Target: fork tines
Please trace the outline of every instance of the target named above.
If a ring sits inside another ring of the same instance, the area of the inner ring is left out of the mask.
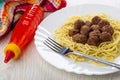
[[[49,37],[43,42],[43,43],[54,51],[58,53],[59,53],[59,52],[63,47],[63,46],[59,44],[55,41]]]

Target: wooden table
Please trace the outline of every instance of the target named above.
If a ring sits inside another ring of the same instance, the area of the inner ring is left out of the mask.
[[[19,59],[15,61],[11,60],[8,64],[4,64],[3,62],[4,58],[3,50],[7,43],[8,43],[11,33],[5,37],[1,40],[0,41],[0,80],[120,80],[120,72],[115,73],[101,76],[94,76],[80,75],[73,73],[69,73],[62,70],[60,70],[49,64],[45,61],[42,58],[37,51],[35,47],[34,40],[30,43],[26,49],[22,52],[23,54]],[[98,3],[95,1],[97,0],[85,0],[87,1],[83,0],[66,0],[68,1],[68,5],[75,5],[81,3],[81,4],[88,3],[92,3],[92,2],[93,1],[93,3]],[[120,1],[118,0],[100,0],[99,3],[102,4],[108,4],[106,5],[112,4],[110,5],[115,6],[119,7]],[[74,2],[76,1],[76,3]]]

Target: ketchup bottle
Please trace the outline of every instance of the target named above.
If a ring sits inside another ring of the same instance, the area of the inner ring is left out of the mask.
[[[13,30],[13,32],[12,32],[10,40],[8,44],[7,45],[4,50],[5,58],[4,62],[7,63],[10,59],[14,58],[12,59],[16,59],[20,56],[21,52],[28,44],[33,38],[35,34],[35,32],[38,26],[42,20],[44,16],[44,14],[43,10],[39,5],[35,4],[31,5],[30,5],[26,11],[24,13],[18,22]]]

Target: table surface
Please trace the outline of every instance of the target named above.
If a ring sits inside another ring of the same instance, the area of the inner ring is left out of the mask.
[[[23,54],[18,60],[11,60],[8,64],[4,64],[3,62],[4,58],[3,51],[4,48],[8,42],[10,38],[11,34],[11,33],[5,37],[1,40],[0,41],[0,80],[120,80],[120,72],[113,73],[111,74],[98,76],[96,75],[89,76],[87,75],[80,75],[73,73],[66,72],[62,70],[60,70],[56,68],[48,63],[41,57],[36,49],[34,42],[34,40],[32,40],[30,44],[24,49]],[[98,0],[67,0],[68,4],[68,6],[72,6],[75,5],[88,3],[91,4],[102,4],[109,5],[113,6],[120,7],[120,0],[99,0],[99,2],[96,1]],[[46,15],[48,15],[47,13]]]

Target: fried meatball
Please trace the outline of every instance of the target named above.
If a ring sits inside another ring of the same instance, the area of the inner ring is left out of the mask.
[[[80,33],[85,35],[89,35],[88,34],[91,29],[89,26],[85,25],[81,27]]]
[[[85,25],[89,26],[89,28],[92,24],[93,23],[87,20],[85,23]]]
[[[104,28],[103,26],[101,30],[104,32],[107,32],[111,34],[111,36],[114,32],[114,28],[113,30],[112,26],[108,25],[105,25]]]
[[[74,26],[75,29],[80,29],[82,25],[83,26],[85,24],[84,21],[80,20],[76,20],[78,21],[75,21]]]
[[[72,29],[70,30],[69,31],[69,36],[72,36],[80,32],[79,31],[78,29]]]
[[[101,18],[98,16],[96,16],[92,18],[92,24],[98,24],[100,22]]]
[[[106,20],[102,20],[104,19],[100,20],[100,22],[98,24],[101,28],[106,25],[110,25],[110,23]]]
[[[85,44],[87,40],[87,37],[85,35],[81,34],[75,34],[73,37],[73,41],[80,43]]]
[[[100,29],[99,25],[92,25],[91,28],[93,30],[100,30],[101,28]]]
[[[112,37],[110,33],[106,32],[102,32],[100,36],[100,40],[103,42],[110,41]]]
[[[91,31],[89,34],[89,37],[94,36],[98,36],[99,37],[101,33],[99,30],[93,30],[95,31]]]
[[[87,41],[87,44],[97,46],[100,44],[100,40],[99,37],[95,36],[90,36]]]

